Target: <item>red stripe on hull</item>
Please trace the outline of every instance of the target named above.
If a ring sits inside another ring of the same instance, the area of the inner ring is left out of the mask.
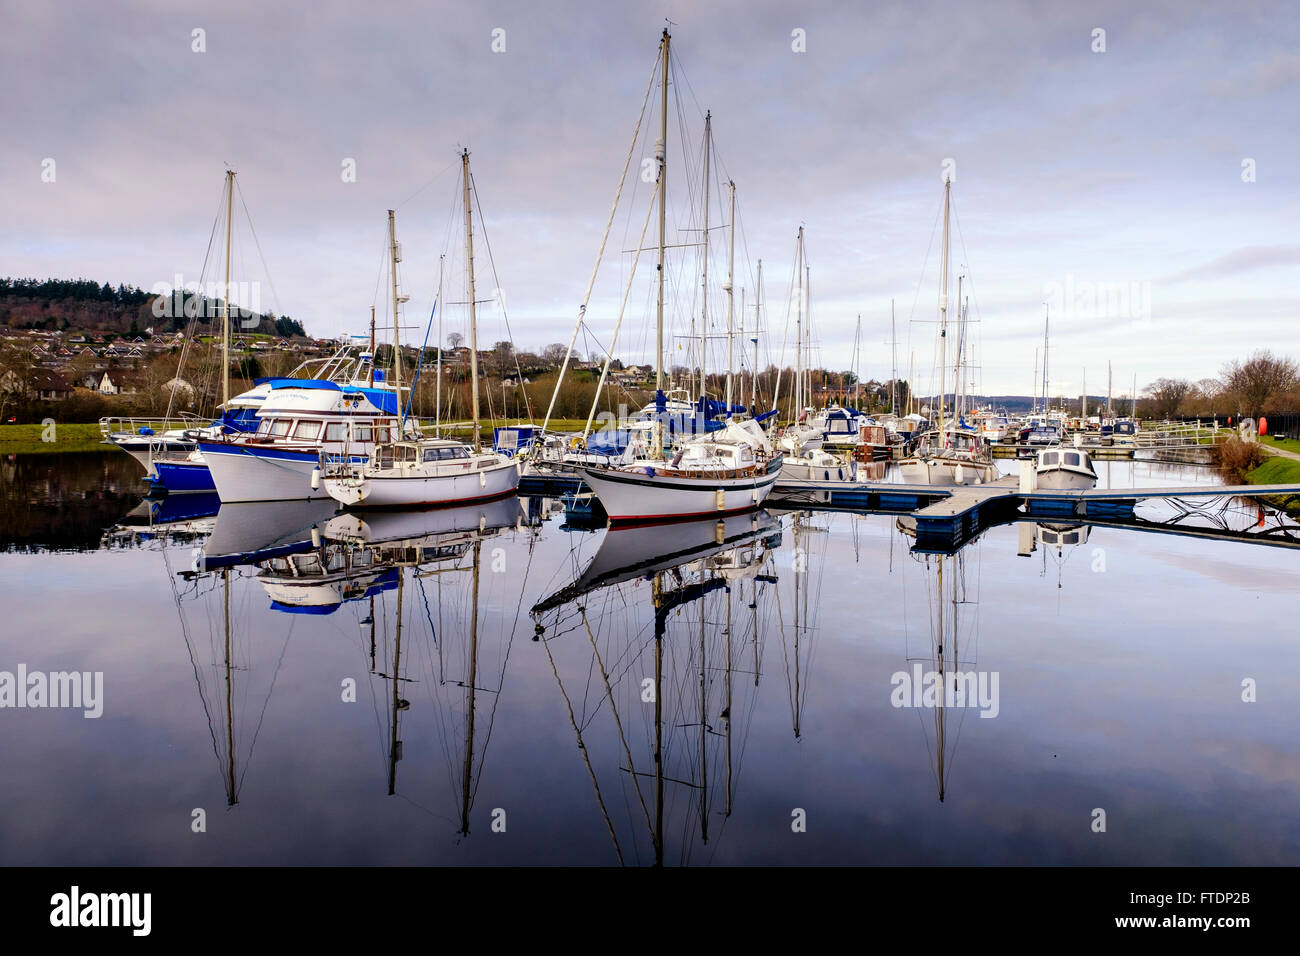
[[[433,502],[420,502],[416,503],[406,502],[389,505],[367,505],[362,502],[352,505],[344,505],[342,510],[351,511],[367,510],[372,511],[398,511],[411,509],[420,510],[436,510],[461,506],[470,504],[497,500],[506,498],[517,494],[517,488],[513,488],[507,491],[484,496]]]
[[[685,514],[678,513],[658,515],[610,516],[610,523],[624,526],[634,523],[670,523],[678,520],[683,521],[714,516],[721,517],[743,513],[760,509],[762,503],[746,505],[745,507],[719,511],[715,510]]]

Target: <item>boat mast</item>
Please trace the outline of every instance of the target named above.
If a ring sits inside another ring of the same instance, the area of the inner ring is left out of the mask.
[[[958,314],[957,318],[958,336],[954,369],[954,399],[953,410],[955,422],[960,422],[964,411],[964,401],[962,401],[963,379],[962,369],[965,346],[965,332],[964,311],[962,305],[962,289],[964,274],[958,274]]]
[[[445,254],[440,256],[439,269],[439,281],[438,294],[435,307],[437,309],[438,321],[437,359],[435,413],[435,435],[440,437],[441,417],[441,394],[443,363],[442,349],[441,344],[443,340],[443,281]]]
[[[371,311],[370,328],[370,341],[369,345],[370,359],[370,366],[368,374],[368,379],[369,385],[373,387],[374,381],[374,362],[376,343],[376,326],[375,307],[372,303]]]
[[[762,272],[762,261],[760,258],[757,263],[757,282],[755,312],[755,323],[753,344],[755,345],[754,362],[752,370],[751,395],[751,415],[756,408],[757,380],[759,372],[758,363],[758,338],[761,322]]]
[[[891,359],[892,363],[891,376],[891,414],[896,417],[898,413],[897,390],[897,345],[894,306],[894,301],[891,297]]]
[[[478,380],[477,339],[473,245],[472,228],[472,213],[470,195],[470,171],[468,149],[462,151],[463,190],[466,233],[466,252],[468,275],[468,291],[472,393],[472,411],[475,452],[481,451],[479,386]]]
[[[861,318],[860,312],[857,317],[857,321],[855,329],[855,335],[853,355],[853,370],[855,379],[854,388],[854,404],[860,408],[860,402],[859,398],[860,392],[858,375],[857,374],[859,366],[859,357]]]
[[[699,398],[705,398],[707,389],[706,368],[708,324],[707,320],[709,232],[709,169],[711,134],[711,111],[706,116],[704,142],[703,197],[703,251],[700,346],[700,373]]]
[[[1083,391],[1081,411],[1081,417],[1087,419],[1087,400],[1086,377],[1086,367],[1083,371]]]
[[[1031,415],[1037,413],[1038,409],[1038,400],[1040,393],[1040,382],[1038,372],[1039,349],[1036,345],[1035,352],[1034,379],[1032,406],[1031,404]]]
[[[1111,418],[1113,414],[1112,409],[1112,396],[1113,372],[1111,363],[1108,359],[1108,382],[1107,391],[1106,418]]]
[[[803,226],[798,231],[796,264],[797,278],[796,364],[794,396],[795,401],[793,420],[797,424],[803,406],[802,399],[802,340],[803,280],[804,275],[803,258]]]
[[[1045,320],[1043,354],[1043,394],[1044,402],[1043,411],[1045,417],[1049,417],[1050,400],[1049,387],[1048,361],[1049,327],[1050,321],[1049,306],[1045,303]]]
[[[225,264],[225,276],[223,294],[223,318],[222,349],[223,381],[222,400],[223,408],[229,401],[229,365],[230,331],[229,314],[231,238],[234,178],[236,172],[228,169],[226,173],[226,187],[227,209],[225,245],[226,249]]]
[[[399,416],[402,410],[401,387],[401,370],[399,328],[399,307],[397,266],[400,261],[400,251],[395,235],[395,210],[389,209],[388,214],[391,266],[391,277],[393,320],[393,358],[394,384]],[[398,438],[401,437],[403,423],[399,423]]]
[[[939,369],[941,373],[939,395],[939,412],[938,423],[940,444],[944,439],[944,398],[946,371],[946,337],[949,271],[949,216],[951,179],[945,179],[945,192],[943,218],[943,242],[941,268],[940,315],[940,328],[941,350]]]
[[[813,397],[811,343],[811,267],[805,264],[805,295],[807,299],[807,320],[804,325],[805,343],[804,355],[805,359],[805,370],[804,374],[806,394],[805,407],[813,407]]]
[[[662,56],[661,83],[661,124],[658,148],[658,199],[659,203],[658,222],[657,318],[656,392],[661,392],[664,385],[664,309],[666,198],[666,181],[667,163],[666,158],[668,90],[670,59],[670,34],[665,27],[662,36],[661,46]],[[657,448],[661,446],[660,436],[656,436],[654,444]]]
[[[734,361],[733,347],[734,297],[734,268],[735,246],[734,240],[735,216],[735,181],[729,181],[729,256],[728,277],[726,289],[728,298],[727,333],[726,412],[728,419],[731,415],[733,367]],[[742,307],[742,325],[743,323],[743,305]]]

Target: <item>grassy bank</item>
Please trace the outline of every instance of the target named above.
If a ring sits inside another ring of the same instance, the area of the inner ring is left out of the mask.
[[[1295,453],[1300,453],[1300,440],[1292,439],[1285,439],[1280,441],[1270,435],[1260,436],[1259,443]]]
[[[1300,484],[1300,461],[1279,456],[1272,456],[1261,464],[1244,475],[1246,482],[1253,484]]]
[[[113,446],[102,444],[98,423],[55,423],[50,430],[39,424],[0,425],[0,454],[35,454],[60,452],[113,451]],[[46,440],[49,436],[55,440]]]
[[[555,432],[581,432],[586,423],[584,419],[563,419],[553,418],[549,424],[548,431]],[[521,424],[518,420],[484,419],[481,423],[481,431],[484,436],[490,437],[493,429],[499,427],[516,426]],[[468,423],[458,422],[456,427],[443,426],[444,433],[455,434],[469,434],[473,429]],[[432,422],[422,419],[422,427],[426,434],[433,432]],[[593,423],[593,429],[598,428],[600,423]],[[536,424],[542,424],[540,418]]]
[[[1268,458],[1261,464],[1243,475],[1245,482],[1252,484],[1285,484],[1300,485],[1300,460],[1274,455]],[[1283,510],[1293,517],[1300,516],[1300,494],[1290,496],[1263,496],[1261,500],[1272,506]]]

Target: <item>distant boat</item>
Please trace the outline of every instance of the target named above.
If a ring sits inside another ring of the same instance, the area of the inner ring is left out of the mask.
[[[1036,471],[1038,487],[1055,490],[1091,488],[1095,486],[1098,478],[1090,456],[1082,448],[1054,447],[1039,451],[1037,458]]]

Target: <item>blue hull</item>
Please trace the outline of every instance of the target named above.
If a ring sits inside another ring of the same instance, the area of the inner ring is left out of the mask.
[[[195,492],[215,492],[216,488],[209,469],[206,464],[194,462],[178,462],[154,461],[156,476],[148,479],[152,491],[170,493]]]

